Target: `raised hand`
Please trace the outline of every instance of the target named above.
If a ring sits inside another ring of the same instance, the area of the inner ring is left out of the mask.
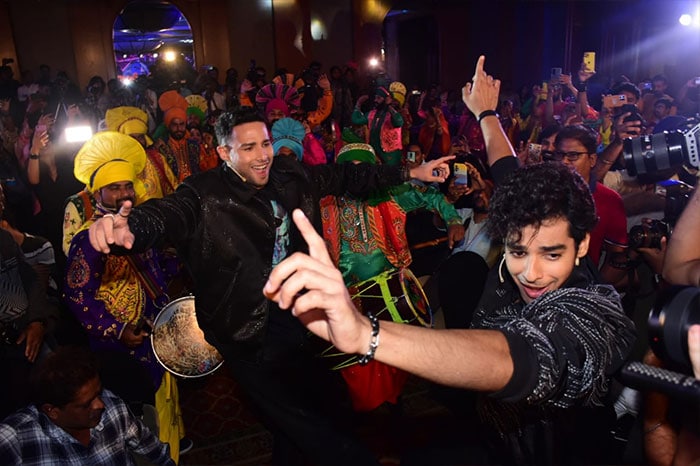
[[[477,61],[475,72],[471,83],[467,83],[462,89],[462,97],[464,102],[472,113],[478,117],[484,110],[494,110],[497,108],[501,82],[485,72],[484,69],[485,56],[481,55]]]
[[[280,309],[289,309],[312,333],[332,343],[341,351],[349,353],[365,353],[369,345],[370,325],[369,320],[361,315],[352,303],[340,272],[334,265],[329,255],[323,238],[319,236],[312,225],[300,209],[295,209],[292,214],[294,222],[309,246],[309,254],[296,253],[284,260],[273,269],[263,291],[267,298],[278,303]]]
[[[427,183],[436,182],[442,183],[446,180],[450,173],[448,161],[453,160],[456,156],[443,156],[443,157],[429,161],[423,164],[413,168],[409,171],[411,178],[415,178]]]
[[[118,245],[130,250],[134,241],[134,236],[131,232],[128,225],[128,217],[132,209],[132,205],[130,201],[125,201],[122,205],[117,214],[109,213],[98,219],[89,227],[89,239],[92,247],[96,250],[106,254],[110,252],[110,245]]]
[[[43,153],[45,148],[49,145],[50,139],[47,128],[45,125],[43,129],[39,128],[38,130],[36,127],[32,136],[32,141],[30,149],[30,153],[35,154],[39,154]],[[38,128],[41,125],[37,125]]]
[[[582,63],[581,66],[580,70],[578,72],[579,81],[583,83],[584,82],[585,82],[589,79],[596,74],[596,72],[591,70],[587,70],[585,63]]]
[[[329,80],[326,74],[325,73],[320,75],[317,82],[319,86],[320,87],[325,90],[329,90],[331,89],[331,85]]]
[[[254,89],[254,85],[253,84],[250,80],[246,79],[244,79],[241,83],[240,91],[243,95],[244,94]]]

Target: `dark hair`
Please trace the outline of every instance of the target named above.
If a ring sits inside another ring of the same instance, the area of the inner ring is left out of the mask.
[[[596,225],[597,219],[593,199],[587,184],[578,174],[566,165],[557,163],[539,163],[522,167],[513,172],[502,185],[497,186],[489,206],[489,213],[486,226],[490,236],[496,240],[504,240],[510,237],[516,241],[520,241],[523,228],[530,226],[538,228],[546,221],[562,218],[569,222],[569,232],[577,247],[584,238]]]
[[[612,94],[618,95],[625,91],[631,93],[635,95],[636,99],[640,98],[641,93],[638,87],[632,83],[628,82],[622,82],[614,87],[612,90]]]
[[[84,348],[66,346],[58,348],[55,352],[49,355],[38,367],[32,378],[32,389],[33,401],[38,408],[47,403],[60,408],[74,400],[78,390],[90,381],[99,376],[99,366],[94,355]]]
[[[88,83],[88,88],[92,86],[93,85],[98,84],[102,86],[103,87],[106,85],[104,80],[101,76],[97,75],[96,75],[92,77],[91,77]]]
[[[563,140],[572,139],[576,140],[584,146],[589,154],[595,154],[597,150],[597,142],[596,138],[589,129],[581,125],[570,125],[562,128],[557,135],[555,142],[555,147],[558,147]]]
[[[216,121],[215,126],[215,132],[219,146],[227,145],[234,127],[238,126],[245,123],[256,122],[266,123],[263,116],[255,110],[248,107],[242,107],[232,111],[223,112]]]
[[[664,105],[667,109],[670,109],[671,108],[673,104],[671,100],[664,98],[660,98],[662,99],[659,99],[654,102],[654,106],[660,104]]]
[[[560,132],[562,128],[558,123],[554,123],[543,128],[537,138],[537,143],[540,144],[544,139],[549,137]]]
[[[665,83],[667,83],[667,78],[662,74],[657,74],[652,78],[652,82],[661,81]]]

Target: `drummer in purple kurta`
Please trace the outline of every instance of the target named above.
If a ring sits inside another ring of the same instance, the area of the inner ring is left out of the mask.
[[[170,274],[164,271],[161,253],[153,249],[141,254],[126,256],[107,255],[97,251],[89,243],[88,228],[96,218],[115,216],[122,203],[128,200],[133,203],[140,187],[136,176],[144,167],[146,155],[141,145],[134,139],[116,132],[101,132],[85,143],[75,158],[75,177],[86,184],[95,197],[97,207],[94,218],[88,221],[72,239],[68,255],[64,301],[86,331],[92,348],[97,352],[114,352],[127,354],[141,364],[151,376],[152,384],[148,392],[154,394],[157,411],[162,392],[163,399],[177,399],[176,383],[165,383],[170,376],[157,361],[143,323],[153,322],[159,310],[169,301],[166,291]],[[164,438],[161,431],[160,439],[170,443],[176,460],[178,449],[171,438]],[[178,442],[182,435],[175,435]],[[128,378],[130,374],[121,374]],[[176,424],[182,420],[175,419]]]
[[[159,264],[159,255],[152,250],[145,254],[126,256],[105,255],[94,250],[89,243],[88,232],[84,228],[72,240],[69,253],[64,300],[86,331],[93,351],[114,351],[127,353],[142,364],[149,372],[153,380],[153,392],[160,384],[165,371],[155,357],[146,330],[138,330],[142,322],[152,322],[161,307],[167,303],[167,296],[163,293],[153,299],[144,289],[138,276],[147,274],[158,290],[163,290],[166,282],[164,274]],[[132,266],[139,263],[139,274]]]

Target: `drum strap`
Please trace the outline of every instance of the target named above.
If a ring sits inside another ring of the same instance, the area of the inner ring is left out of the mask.
[[[88,191],[87,192],[87,186],[85,189],[81,190],[78,194],[81,200],[82,200],[84,213],[83,218],[87,220],[91,219],[94,213],[94,210],[92,198]]]
[[[146,264],[137,255],[129,255],[124,257],[132,268],[142,285],[146,293],[151,300],[158,305],[157,300],[158,297],[165,294],[162,289],[158,284],[154,276],[148,272]],[[166,295],[166,297],[166,303],[168,300]]]
[[[387,309],[391,316],[393,322],[399,322],[404,323],[406,322],[401,316],[395,304],[397,300],[392,295],[388,285],[388,278],[391,273],[385,272],[379,276],[375,278],[380,287],[383,299]]]

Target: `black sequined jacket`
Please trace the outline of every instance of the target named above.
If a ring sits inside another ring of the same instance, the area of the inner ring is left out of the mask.
[[[319,200],[325,195],[341,195],[348,192],[358,196],[406,181],[407,171],[397,167],[347,163],[306,167],[294,159],[275,157],[271,170],[270,181],[264,189],[258,189],[244,182],[226,165],[189,177],[172,195],[149,201],[133,209],[129,219],[129,227],[136,237],[132,251],[138,252],[156,246],[158,242],[165,239],[174,244],[180,257],[188,268],[194,282],[194,293],[198,324],[212,345],[237,343],[255,344],[261,341],[268,318],[269,302],[261,292],[270,272],[277,226],[271,203],[272,199],[279,202],[291,216],[293,208],[301,208],[320,232]],[[306,250],[306,244],[291,221],[290,251]]]

